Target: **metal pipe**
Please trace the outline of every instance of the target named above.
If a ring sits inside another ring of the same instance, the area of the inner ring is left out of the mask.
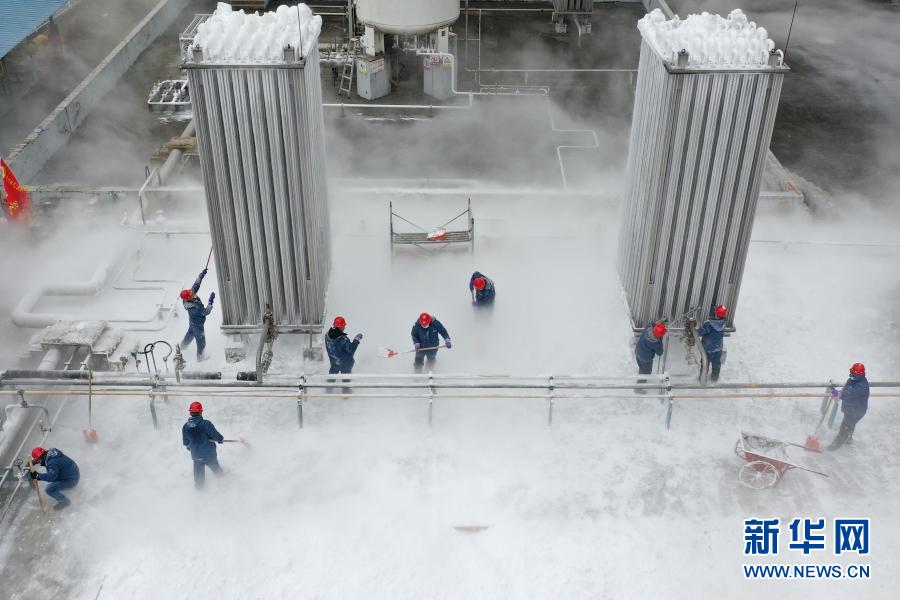
[[[64,398],[53,417],[51,419],[48,414],[49,428],[43,431],[39,444],[43,446],[49,434],[66,404],[68,399]],[[0,523],[2,523],[6,516],[18,491],[22,485],[22,481],[17,481],[16,486],[11,493],[0,516]],[[35,420],[23,437],[22,441],[12,455],[17,456],[21,454],[34,430],[35,426],[39,423],[39,420]],[[14,462],[10,462],[6,467],[0,479],[0,490],[12,471]]]
[[[444,386],[424,384],[416,387],[423,393],[336,393],[327,391],[310,393],[305,391],[288,393],[283,391],[262,391],[256,385],[252,391],[220,391],[198,390],[194,391],[152,390],[94,390],[93,396],[118,397],[136,397],[153,399],[157,397],[196,397],[200,395],[207,397],[284,399],[327,398],[346,396],[362,399],[434,399],[436,391]],[[709,400],[738,399],[821,398],[822,392],[747,393],[675,394],[664,390],[662,386],[635,386],[656,393],[651,395],[586,393],[558,393],[556,386],[552,390],[552,399],[600,399],[604,400],[619,399],[639,400],[660,397],[664,394],[672,400]],[[439,395],[444,399],[535,399],[548,400],[548,393],[517,393],[496,395],[453,393]],[[80,391],[37,390],[32,393],[48,397],[60,396],[73,397],[88,394]],[[900,393],[884,393],[874,392],[869,397],[900,399]],[[311,385],[307,387],[353,388],[351,383],[328,386]],[[31,405],[26,408],[47,409],[41,406]],[[20,405],[9,405],[14,408]]]
[[[168,157],[159,170],[159,181],[160,185],[167,181],[172,172],[179,162],[184,154],[184,150],[179,148],[175,148],[169,151]],[[196,131],[195,121],[192,118],[180,135],[185,138],[194,136]]]
[[[407,382],[409,378],[397,377],[397,381],[375,382],[365,382],[363,376],[354,375],[354,381],[345,383],[334,383],[323,381],[330,376],[322,374],[322,382],[310,381],[307,375],[303,380],[305,388],[412,389],[421,389],[433,386],[437,389],[516,390],[547,390],[547,378],[522,378],[521,382],[511,381],[505,376],[502,381],[460,381],[446,380],[446,376],[435,375],[432,382],[419,375],[418,382]],[[192,393],[213,393],[218,390],[238,390],[242,388],[281,390],[297,388],[301,380],[295,379],[269,382],[263,387],[239,381],[226,382],[219,380],[220,373],[183,374],[184,379],[198,378],[196,382],[187,381],[180,384],[161,377],[143,377],[139,379],[102,378],[100,373],[94,373],[93,384],[94,395],[108,391],[112,395],[137,387],[151,387],[155,385],[165,385],[172,389],[190,389]],[[767,383],[721,383],[712,388],[692,382],[681,383],[673,382],[668,385],[674,390],[702,390],[716,393],[720,390],[776,390],[827,389],[833,382]],[[553,389],[558,390],[597,390],[658,389],[667,385],[665,375],[658,378],[651,375],[634,375],[626,379],[659,379],[656,383],[643,384],[629,383],[605,383],[601,381],[568,381],[562,376],[553,376]],[[66,379],[15,379],[4,376],[0,383],[1,388],[19,386],[68,386],[66,393],[74,395],[87,394],[86,371],[84,377],[74,381]],[[900,388],[900,382],[869,382],[871,388]],[[46,389],[32,390],[21,390],[25,394],[52,394],[53,390]],[[0,389],[0,395],[16,395],[20,390],[8,389]],[[478,379],[470,376],[461,376],[470,379]],[[205,383],[212,379],[215,383]]]
[[[38,370],[44,370],[55,369],[59,364],[61,357],[61,347],[57,346],[54,346],[46,351],[38,367]]]

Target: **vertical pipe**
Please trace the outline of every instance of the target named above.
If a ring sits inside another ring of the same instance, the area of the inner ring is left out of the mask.
[[[554,393],[554,379],[552,375],[548,379],[548,426],[552,426],[553,422]]]
[[[435,393],[435,389],[433,383],[433,373],[429,372],[429,393],[428,416],[428,421],[429,429],[433,424],[433,408]]]
[[[297,407],[298,413],[298,421],[299,427],[301,430],[304,426],[303,405],[303,399],[306,395],[306,375],[301,375],[300,379],[300,383],[298,389]]]

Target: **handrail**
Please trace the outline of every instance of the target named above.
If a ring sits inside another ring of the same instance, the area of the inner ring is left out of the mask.
[[[371,376],[353,374],[352,381],[334,383],[327,380],[331,375],[303,375],[302,384],[305,388],[328,389],[344,388],[377,390],[382,389],[400,390],[413,389],[480,390],[486,391],[509,390],[577,390],[594,392],[643,389],[654,390],[669,388],[674,392],[691,391],[704,391],[694,397],[711,398],[726,397],[725,392],[751,398],[751,394],[737,392],[744,390],[783,390],[826,389],[834,384],[830,382],[772,383],[725,383],[711,386],[671,381],[664,375],[638,375],[619,379],[619,383],[584,380],[567,381],[564,376],[552,375],[552,387],[548,382],[548,375],[512,380],[505,378],[477,378],[448,379],[443,375],[398,376],[392,381],[373,381]],[[209,380],[183,380],[179,384],[174,378],[102,379],[95,373],[91,387],[86,380],[0,379],[0,395],[87,395],[90,387],[95,395],[129,395],[133,392],[142,395],[164,395],[182,392],[193,395],[218,393],[240,395],[244,389],[258,393],[264,391],[270,394],[289,389],[296,390],[301,384],[301,378],[280,381],[269,378],[262,387],[256,382]],[[871,388],[900,388],[900,382],[868,382]],[[165,386],[169,389],[164,392],[150,392],[149,388]],[[799,392],[786,392],[781,395],[796,397],[804,395]],[[649,383],[638,383],[631,381],[638,378],[656,381]],[[49,389],[57,386],[66,386],[64,391]],[[872,395],[894,396],[894,393],[881,394],[876,392]],[[25,389],[31,386],[44,386],[38,389]]]

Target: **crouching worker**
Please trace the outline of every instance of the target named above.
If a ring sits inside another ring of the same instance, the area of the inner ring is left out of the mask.
[[[651,374],[653,369],[653,360],[655,356],[661,356],[663,353],[663,345],[662,340],[668,330],[664,322],[661,321],[656,323],[650,323],[646,325],[635,347],[635,355],[639,370],[639,375]],[[642,388],[636,388],[635,393],[646,393],[646,390]],[[638,384],[646,383],[646,379],[637,379]]]
[[[492,305],[496,295],[494,282],[488,277],[475,270],[470,279],[469,287],[473,298],[472,302],[473,306],[479,306]]]
[[[80,477],[79,468],[75,462],[56,448],[45,449],[41,447],[35,447],[31,453],[31,459],[28,464],[31,469],[30,478],[49,483],[45,489],[46,494],[58,502],[53,508],[57,510],[64,509],[72,503],[61,491],[77,487]],[[39,473],[33,469],[33,465],[39,465],[45,468],[47,472]]]
[[[840,394],[843,416],[838,435],[828,447],[827,450],[836,450],[840,448],[846,443],[852,443],[852,436],[856,426],[867,412],[869,395],[869,386],[866,376],[865,366],[861,363],[854,363],[850,370],[850,375]]]
[[[220,444],[224,443],[224,438],[216,429],[211,421],[206,420],[202,417],[203,407],[201,403],[196,401],[191,403],[189,409],[190,417],[184,425],[182,430],[183,444],[186,449],[190,451],[193,462],[193,470],[195,486],[198,490],[203,488],[205,483],[205,469],[207,465],[217,476],[221,475],[222,471],[217,459],[216,443]]]
[[[721,364],[721,360],[724,348],[723,339],[727,315],[727,311],[726,307],[722,305],[711,306],[709,318],[700,328],[698,332],[701,338],[702,344],[711,368],[710,380],[714,382],[719,379]]]

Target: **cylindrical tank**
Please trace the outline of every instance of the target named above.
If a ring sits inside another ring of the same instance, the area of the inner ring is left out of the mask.
[[[459,0],[357,0],[356,14],[359,21],[384,33],[399,34],[418,34],[430,32],[453,23],[458,19],[460,11]]]

